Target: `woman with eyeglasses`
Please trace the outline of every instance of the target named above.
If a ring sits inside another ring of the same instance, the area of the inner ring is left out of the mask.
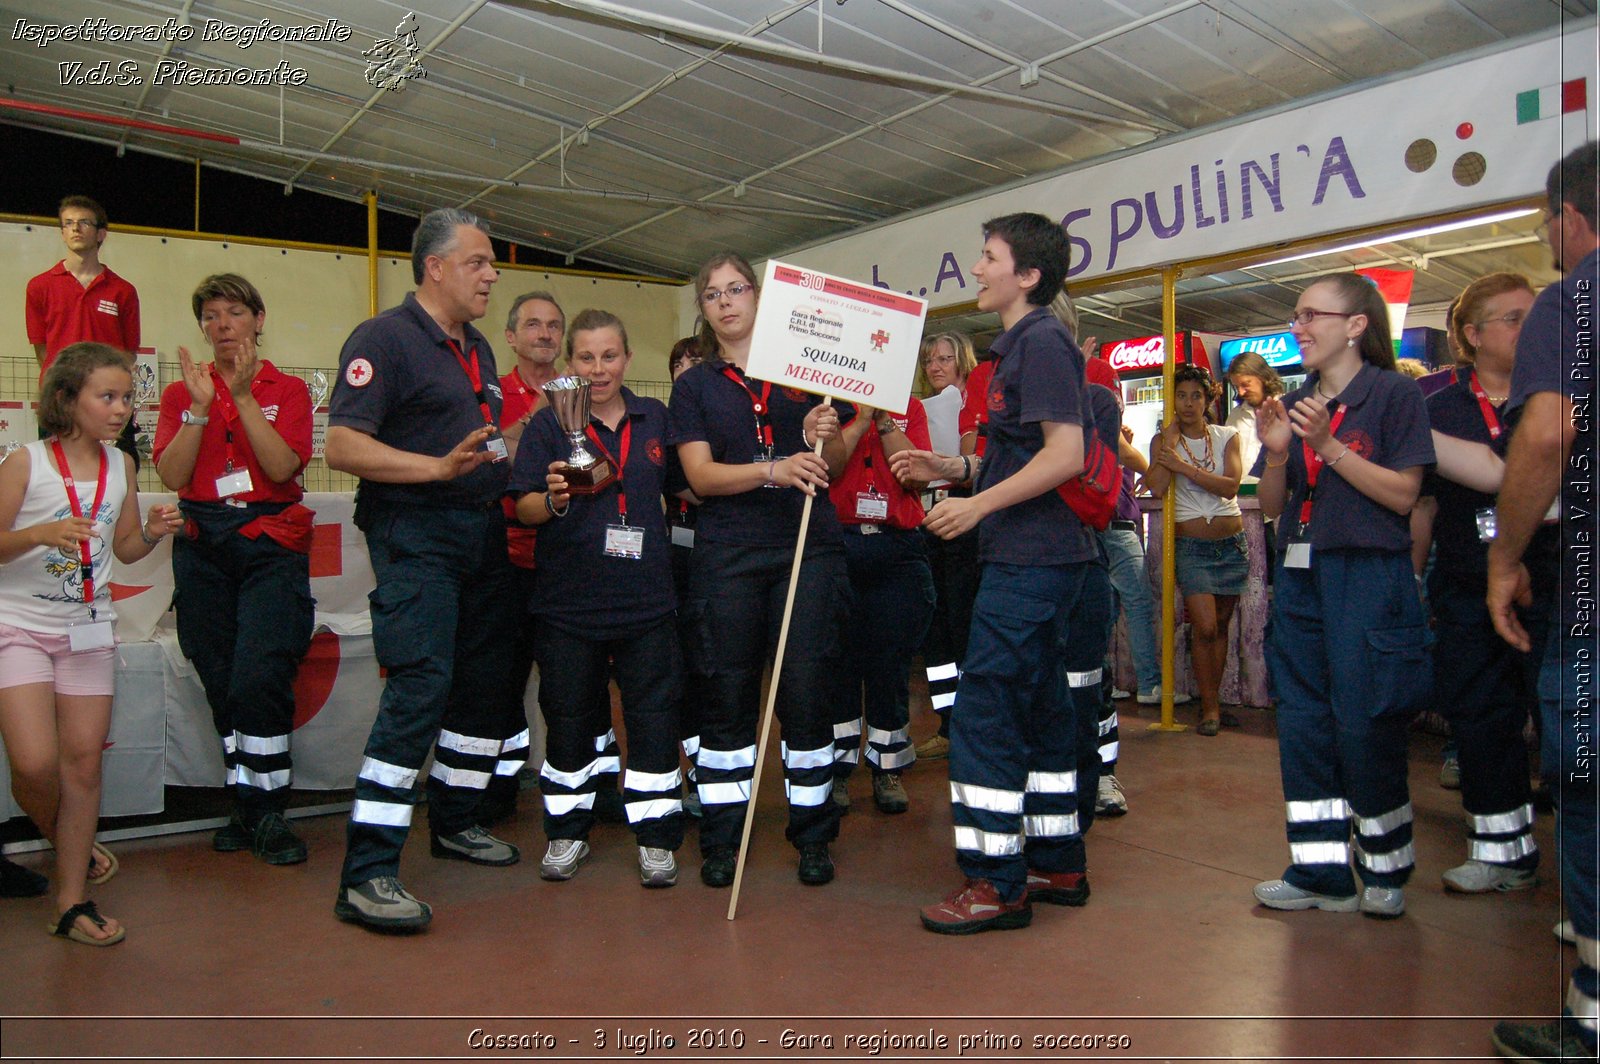
[[[704,322],[700,336],[702,361],[676,378],[671,398],[669,443],[675,445],[691,490],[701,501],[684,623],[692,634],[683,649],[704,682],[697,773],[703,815],[700,832],[702,882],[714,887],[731,886],[755,762],[763,672],[779,633],[805,498],[816,497],[794,595],[791,623],[777,696],[789,805],[787,838],[799,851],[800,882],[818,886],[834,878],[828,844],[837,836],[840,811],[830,798],[833,761],[832,694],[840,662],[840,624],[849,596],[840,528],[825,490],[843,470],[848,456],[840,434],[840,413],[815,396],[746,375],[760,290],[745,258],[727,251],[706,261],[694,281]]]
[[[921,650],[932,704],[940,719],[939,731],[915,747],[916,757],[931,760],[948,758],[950,717],[978,583],[977,536],[975,530],[947,541],[924,531],[923,538],[933,576],[936,599],[933,617]],[[930,404],[949,401],[949,389],[960,414],[947,433],[936,434],[930,421],[930,441],[933,452],[950,455],[975,453],[976,433],[966,438],[960,435],[970,377],[977,365],[973,343],[966,334],[940,333],[925,337],[918,354]],[[924,509],[931,509],[941,498],[970,494],[971,478],[958,482],[945,481],[924,489],[921,499]]]
[[[1443,873],[1445,889],[1465,894],[1532,888],[1539,857],[1532,833],[1533,813],[1523,729],[1531,708],[1537,708],[1538,657],[1513,648],[1496,634],[1486,606],[1487,546],[1495,534],[1495,496],[1454,482],[1437,469],[1426,478],[1412,521],[1414,567],[1420,574],[1431,542],[1437,552],[1426,590],[1434,616],[1434,706],[1449,720],[1458,750],[1462,802],[1468,822],[1468,861]],[[1457,301],[1449,324],[1462,358],[1448,385],[1427,398],[1433,432],[1457,439],[1502,449],[1508,432],[1500,417],[1509,392],[1518,336],[1536,296],[1529,281],[1518,273],[1494,273],[1470,283]],[[1537,538],[1527,557],[1530,566],[1544,566],[1549,578],[1534,578],[1532,587],[1547,590],[1555,585],[1556,544],[1549,532]],[[1550,611],[1547,599],[1517,612],[1539,647]]]
[[[1155,435],[1150,446],[1151,462],[1145,477],[1151,493],[1160,499],[1175,475],[1175,569],[1190,627],[1190,651],[1202,712],[1197,731],[1202,736],[1217,736],[1222,719],[1219,692],[1227,657],[1229,627],[1239,598],[1245,592],[1249,573],[1249,558],[1237,496],[1243,469],[1237,430],[1211,423],[1211,406],[1221,391],[1204,368],[1188,364],[1177,367],[1174,382],[1175,420]]]
[[[1416,383],[1395,371],[1386,304],[1375,286],[1358,274],[1328,274],[1310,283],[1297,302],[1292,327],[1309,377],[1294,393],[1265,400],[1258,413],[1260,498],[1265,515],[1283,517],[1266,654],[1277,711],[1291,863],[1282,878],[1257,884],[1253,894],[1263,906],[1285,910],[1320,909],[1394,919],[1404,912],[1403,887],[1414,865],[1406,757],[1406,729],[1431,692],[1427,626],[1411,566],[1408,516],[1418,497],[1424,469],[1435,460],[1422,394]]]

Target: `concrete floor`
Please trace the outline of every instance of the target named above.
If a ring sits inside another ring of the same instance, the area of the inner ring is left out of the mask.
[[[1386,923],[1351,914],[1270,912],[1255,905],[1249,889],[1287,864],[1272,714],[1239,708],[1245,728],[1213,738],[1155,732],[1124,702],[1121,766],[1130,815],[1096,823],[1089,837],[1091,902],[1079,910],[1037,904],[1031,928],[953,939],[923,932],[916,911],[959,884],[951,849],[945,762],[925,762],[906,775],[912,811],[894,818],[873,811],[865,772],[852,780],[855,806],[834,849],[839,878],[823,889],[796,883],[793,851],[782,839],[781,783],[770,755],[737,920],[726,920],[729,893],[702,887],[692,829],[677,888],[647,892],[638,885],[632,839],[623,826],[599,826],[591,859],[570,883],[541,882],[537,794],[498,833],[524,847],[521,865],[492,870],[429,858],[420,816],[402,867],[403,882],[436,909],[431,929],[418,937],[381,936],[336,921],[331,912],[343,846],[344,817],[300,820],[313,856],[297,868],[269,868],[245,853],[213,854],[206,833],[116,843],[122,870],[95,898],[130,928],[125,943],[102,951],[47,937],[48,899],[0,902],[4,1057],[24,1059],[281,1056],[368,1059],[646,1056],[868,1057],[878,1035],[884,1056],[1154,1060],[1461,1060],[1489,1056],[1493,1020],[1558,1012],[1571,953],[1550,932],[1559,915],[1549,817],[1538,824],[1546,880],[1534,891],[1472,898],[1445,894],[1438,875],[1465,858],[1459,795],[1436,785],[1439,739],[1414,735],[1411,778],[1419,862],[1402,919]],[[913,734],[932,732],[924,698]],[[48,874],[48,853],[20,858]],[[1100,1035],[1100,1049],[1058,1040]],[[500,1035],[505,1048],[479,1048]]]

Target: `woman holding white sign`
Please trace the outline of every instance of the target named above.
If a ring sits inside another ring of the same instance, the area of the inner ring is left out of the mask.
[[[814,495],[842,471],[848,456],[840,438],[839,413],[812,395],[745,376],[760,291],[749,263],[734,253],[721,253],[703,264],[694,283],[704,320],[700,340],[705,359],[675,380],[671,401],[669,442],[675,445],[692,491],[701,499],[685,624],[690,635],[684,652],[705,683],[697,771],[703,811],[701,880],[711,887],[731,886],[735,874],[738,844],[755,765],[762,673],[779,631],[805,495]],[[831,505],[814,506],[794,598],[789,640],[776,708],[783,730],[790,813],[786,836],[800,851],[799,878],[816,886],[834,878],[828,844],[837,836],[839,811],[830,799],[833,758],[832,713],[828,703],[840,657],[839,632],[849,593],[839,526]],[[821,456],[811,451],[822,440]]]

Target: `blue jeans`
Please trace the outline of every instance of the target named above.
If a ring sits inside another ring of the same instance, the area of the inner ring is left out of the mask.
[[[1127,629],[1139,691],[1151,691],[1159,686],[1161,677],[1159,652],[1155,634],[1155,608],[1149,581],[1146,574],[1144,546],[1136,531],[1109,528],[1101,534],[1109,564],[1110,583],[1118,604],[1127,613]]]

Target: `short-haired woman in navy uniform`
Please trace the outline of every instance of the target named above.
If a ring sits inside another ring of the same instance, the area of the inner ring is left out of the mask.
[[[1284,515],[1266,653],[1278,710],[1281,764],[1292,862],[1282,878],[1256,885],[1257,901],[1274,909],[1321,909],[1394,919],[1404,913],[1403,887],[1415,863],[1405,757],[1407,725],[1431,694],[1426,619],[1411,568],[1408,517],[1434,454],[1423,397],[1416,383],[1395,371],[1386,306],[1375,286],[1355,273],[1327,275],[1310,283],[1298,300],[1292,325],[1309,377],[1295,393],[1267,399],[1258,412],[1260,499],[1267,517]],[[1350,869],[1353,849],[1361,890]]]
[[[671,399],[671,436],[691,488],[700,500],[686,622],[692,634],[684,650],[705,684],[696,772],[704,813],[701,823],[702,881],[713,887],[731,886],[755,760],[763,670],[780,628],[805,495],[815,495],[843,470],[848,457],[840,435],[840,414],[814,396],[746,376],[759,291],[753,270],[741,256],[721,252],[701,266],[694,283],[704,321],[701,334],[703,361],[676,378]],[[812,509],[777,697],[789,806],[788,840],[800,851],[799,879],[810,886],[828,883],[835,873],[827,845],[838,835],[839,811],[831,800],[833,745],[831,695],[840,657],[840,625],[849,595],[841,533],[825,494]],[[820,456],[811,446],[822,439]]]
[[[569,880],[589,853],[587,838],[594,821],[594,801],[603,758],[593,726],[593,709],[615,667],[628,741],[623,791],[626,814],[637,841],[641,883],[647,887],[672,887],[678,874],[674,853],[683,839],[678,723],[680,664],[668,536],[661,501],[666,479],[667,410],[659,400],[637,396],[622,383],[632,356],[622,321],[606,311],[588,309],[574,317],[565,340],[568,369],[591,382],[587,450],[608,460],[618,478],[596,494],[572,495],[561,469],[572,448],[549,406],[537,411],[521,438],[508,487],[520,522],[538,527],[533,594],[527,607],[536,617],[535,656],[540,672],[539,704],[548,729],[545,764],[540,771],[548,849],[541,863],[541,877],[556,881]]]

